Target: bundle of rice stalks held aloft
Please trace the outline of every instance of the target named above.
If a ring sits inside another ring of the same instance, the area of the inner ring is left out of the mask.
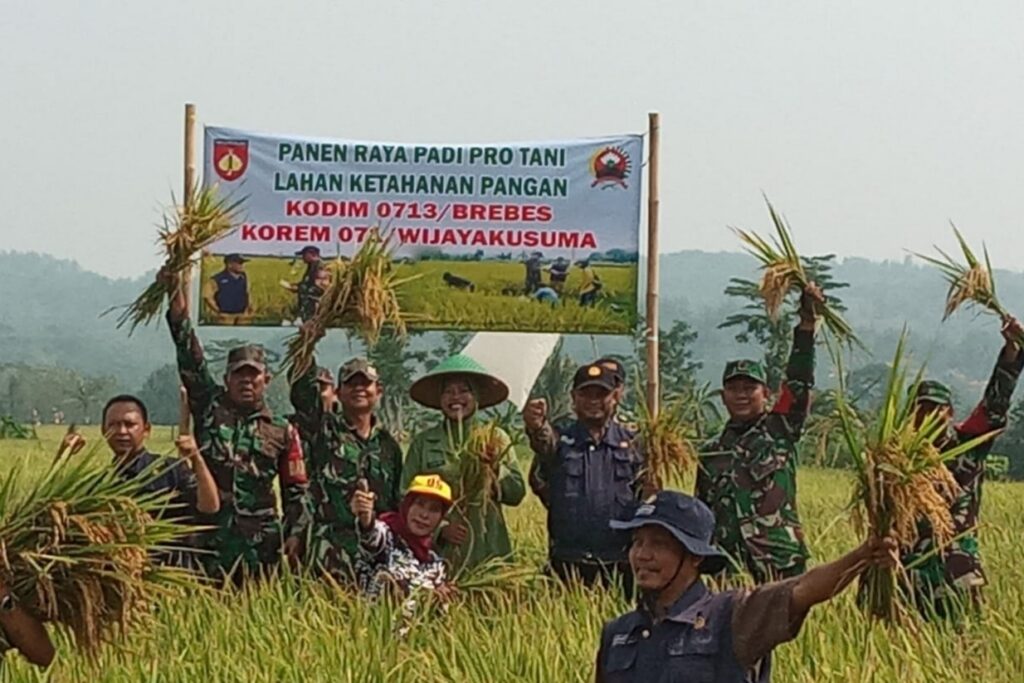
[[[58,622],[72,630],[78,645],[89,651],[115,634],[122,634],[149,614],[152,599],[174,586],[191,581],[185,571],[154,566],[150,552],[168,547],[190,529],[172,522],[156,520],[152,514],[166,505],[167,495],[139,495],[139,482],[124,482],[107,462],[97,462],[97,457],[76,457],[55,462],[43,477],[25,487],[20,467],[8,472],[0,481],[0,569],[3,581],[25,607],[44,621]]]
[[[810,281],[800,256],[794,245],[789,228],[770,202],[766,200],[777,234],[769,241],[754,233],[734,228],[735,232],[746,246],[748,252],[761,262],[762,275],[759,287],[769,317],[777,321],[782,306],[791,292],[802,293]],[[815,304],[826,326],[841,342],[860,344],[851,327],[837,311],[826,303]]]
[[[377,228],[367,231],[365,240],[350,261],[337,260],[330,283],[322,295],[313,318],[295,335],[288,340],[284,364],[289,370],[289,376],[298,377],[310,368],[316,341],[331,327],[355,327],[367,347],[376,344],[384,327],[391,326],[398,335],[405,336],[407,316],[401,312],[398,289],[421,275],[398,278],[392,260],[394,248],[391,244],[393,233],[383,238]]]
[[[182,275],[192,268],[194,258],[213,243],[227,236],[237,227],[242,200],[232,200],[218,196],[217,187],[196,187],[189,191],[188,201],[178,206],[172,196],[173,214],[169,216],[165,215],[158,239],[166,255],[163,271],[169,275],[168,281],[178,282],[178,287],[183,286]],[[165,280],[161,279],[148,286],[134,302],[126,306],[118,318],[118,328],[130,323],[130,334],[139,325],[148,323],[159,315],[165,299],[176,292],[169,291]]]
[[[953,541],[955,532],[950,506],[960,490],[945,463],[995,437],[995,431],[942,451],[948,427],[947,418],[936,411],[921,419],[916,416],[916,390],[921,374],[908,384],[905,366],[905,331],[899,341],[889,374],[884,398],[872,425],[868,428],[856,419],[852,409],[846,401],[841,358],[836,354],[840,383],[837,401],[844,436],[855,466],[856,485],[853,497],[854,521],[860,530],[874,537],[892,536],[905,551],[918,542],[923,529],[929,529],[935,552],[940,552]],[[891,569],[872,567],[864,575],[866,606],[872,616],[892,621],[900,619],[904,611],[898,599],[898,580],[905,568]]]
[[[664,403],[656,415],[652,415],[643,401],[638,402],[638,420],[637,429],[645,459],[645,469],[642,475],[653,488],[659,490],[673,482],[680,482],[685,475],[693,471],[698,460],[697,451],[693,444],[696,433],[690,413],[695,407],[684,397],[678,397]]]
[[[1010,316],[1007,310],[1001,305],[995,290],[994,277],[987,249],[983,244],[984,263],[978,259],[954,224],[953,230],[961,249],[965,263],[960,263],[944,251],[936,247],[942,258],[935,258],[920,254],[915,254],[920,258],[938,267],[949,284],[943,320],[947,319],[959,308],[966,305],[974,305],[1005,320]],[[1017,341],[1024,347],[1024,336]]]

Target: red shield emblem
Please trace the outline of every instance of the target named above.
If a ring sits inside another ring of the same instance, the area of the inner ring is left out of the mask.
[[[230,182],[235,181],[243,175],[248,166],[249,159],[248,140],[229,140],[215,139],[213,146],[213,166],[218,176],[224,180]]]

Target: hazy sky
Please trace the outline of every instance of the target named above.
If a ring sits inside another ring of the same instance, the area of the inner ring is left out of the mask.
[[[761,190],[788,214],[802,251],[886,258],[953,240],[946,221],[953,219],[974,241],[988,240],[996,265],[1024,269],[1024,5],[1020,0],[883,2],[534,0],[499,1],[184,1],[0,0],[0,201],[0,249],[34,250],[77,259],[84,267],[115,276],[137,275],[159,264],[153,241],[161,204],[180,188],[182,104],[196,101],[200,122],[264,131],[415,142],[478,142],[568,138],[644,130],[649,109],[662,112],[662,249],[735,250],[738,244],[725,225],[768,229]]]

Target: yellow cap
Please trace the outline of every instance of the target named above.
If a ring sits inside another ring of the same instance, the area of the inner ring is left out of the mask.
[[[438,475],[418,475],[412,481],[406,493],[411,494],[429,495],[440,499],[450,505],[452,501],[451,487]]]

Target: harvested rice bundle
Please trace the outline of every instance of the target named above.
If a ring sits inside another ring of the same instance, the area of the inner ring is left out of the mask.
[[[158,240],[166,254],[164,271],[174,277],[166,279],[161,278],[149,285],[135,301],[124,307],[118,318],[118,328],[130,323],[130,334],[137,326],[147,324],[159,315],[166,297],[175,293],[168,290],[167,281],[179,282],[178,286],[184,286],[185,278],[180,277],[190,270],[197,254],[235,230],[239,221],[241,207],[244,199],[234,200],[219,196],[216,186],[191,189],[188,199],[183,205],[177,205],[172,198],[173,215],[164,217]]]
[[[995,289],[993,274],[987,248],[983,246],[984,263],[978,259],[954,224],[953,230],[961,249],[965,263],[961,263],[941,249],[935,247],[942,258],[937,258],[916,254],[920,258],[938,267],[949,284],[943,320],[947,319],[959,308],[966,305],[975,305],[985,311],[998,316],[1005,322],[1009,314],[999,301]],[[1017,341],[1024,346],[1024,336]]]
[[[943,452],[939,445],[946,432],[946,424],[938,414],[932,414],[920,421],[915,418],[916,385],[920,382],[920,371],[913,382],[908,383],[905,365],[905,331],[899,341],[889,374],[884,398],[872,426],[866,427],[856,419],[852,409],[846,401],[841,358],[835,353],[841,382],[837,402],[844,436],[855,466],[856,482],[852,503],[854,520],[859,529],[877,537],[893,536],[903,548],[911,547],[918,539],[918,521],[926,521],[932,529],[936,546],[941,549],[953,540],[954,528],[949,506],[960,490],[945,463],[993,438],[998,432],[983,435]],[[897,598],[898,580],[906,574],[901,566],[891,569],[872,567],[863,577],[867,611],[873,616],[888,620],[900,620],[905,610]]]
[[[765,199],[777,234],[769,241],[752,232],[732,228],[746,246],[747,251],[761,262],[762,275],[759,287],[768,315],[776,321],[789,292],[803,292],[810,280],[806,272],[801,258],[793,242],[790,231],[783,218],[776,211],[770,202]],[[818,310],[826,326],[842,343],[860,344],[851,327],[835,309],[827,304],[818,304]]]
[[[152,599],[178,585],[191,583],[190,575],[184,570],[157,566],[152,560],[151,551],[164,549],[192,530],[172,521],[160,521],[155,513],[167,504],[168,495],[139,495],[139,481],[123,481],[106,462],[98,463],[95,457],[57,459],[42,478],[26,486],[18,486],[23,474],[17,467],[0,478],[0,570],[6,583],[24,606],[44,621],[57,622],[71,629],[78,645],[90,651],[113,635],[122,635],[149,615]]]
[[[391,235],[381,237],[380,232],[375,229],[367,232],[365,240],[349,262],[338,259],[332,279],[320,299],[315,315],[286,342],[286,353],[284,363],[290,377],[300,377],[311,365],[315,345],[329,327],[354,326],[368,347],[376,344],[385,325],[389,325],[400,335],[405,335],[408,316],[402,313],[399,302],[399,289],[409,282],[418,279],[420,275],[403,278],[397,278],[392,258]]]
[[[514,446],[513,442],[503,428],[499,420],[493,420],[486,422],[476,423],[471,427],[459,457],[458,501],[454,504],[466,511],[471,508],[482,508],[493,499],[500,466]]]
[[[692,442],[697,432],[687,414],[692,410],[684,396],[665,402],[656,415],[652,415],[643,401],[638,402],[639,411],[637,429],[645,458],[645,469],[642,475],[653,488],[662,489],[667,483],[680,481],[683,476],[693,471],[698,460],[697,452]]]

